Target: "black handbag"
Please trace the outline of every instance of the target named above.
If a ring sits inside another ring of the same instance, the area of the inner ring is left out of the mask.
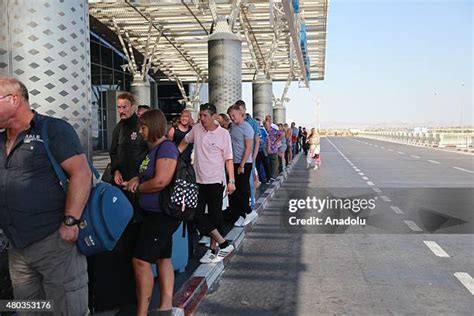
[[[112,184],[114,184],[114,182],[112,172],[112,167],[110,162],[106,167],[106,168],[101,178],[102,181],[105,182]]]

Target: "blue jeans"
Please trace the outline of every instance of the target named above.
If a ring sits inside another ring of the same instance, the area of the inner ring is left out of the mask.
[[[255,162],[252,162],[252,169],[250,175],[249,183],[250,187],[250,206],[253,211],[255,204],[255,197],[254,182],[255,166]]]

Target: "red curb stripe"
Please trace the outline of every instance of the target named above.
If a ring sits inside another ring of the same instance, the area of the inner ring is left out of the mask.
[[[173,306],[183,309],[186,315],[191,315],[202,300],[206,294],[208,289],[206,279],[203,277],[191,277],[173,297]]]

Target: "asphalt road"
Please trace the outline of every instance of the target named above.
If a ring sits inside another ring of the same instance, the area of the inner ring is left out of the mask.
[[[294,171],[281,188],[253,229],[246,237],[243,246],[197,310],[198,315],[409,315],[471,315],[474,308],[474,231],[473,227],[474,191],[474,156],[359,138],[330,138],[322,139],[322,169],[307,171],[304,156],[300,158]],[[314,199],[321,201],[349,201],[350,208],[339,206],[316,209]],[[290,217],[301,219],[322,218],[319,225],[289,225]],[[354,212],[354,202],[373,199],[374,207]],[[351,223],[332,222],[346,219],[355,221]],[[324,224],[329,217],[329,224]]]

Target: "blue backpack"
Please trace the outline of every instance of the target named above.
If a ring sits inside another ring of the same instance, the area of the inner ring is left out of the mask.
[[[82,222],[79,226],[80,228],[77,243],[78,248],[81,253],[87,256],[95,254],[113,249],[131,219],[133,215],[133,207],[129,201],[120,189],[108,183],[102,182],[98,182],[91,190],[88,201],[82,215]],[[48,124],[48,119],[44,119],[42,129],[42,137],[44,144],[45,150],[63,189],[67,192],[68,181],[64,172],[50,152],[47,128]],[[89,164],[96,178],[99,179],[99,174],[93,165],[89,161]]]

